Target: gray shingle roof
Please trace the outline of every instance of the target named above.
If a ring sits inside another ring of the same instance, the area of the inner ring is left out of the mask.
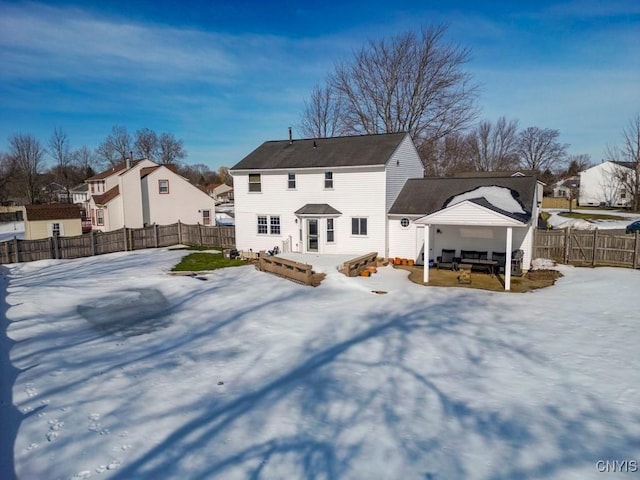
[[[384,165],[395,151],[407,134],[403,133],[368,135],[326,138],[293,140],[268,141],[264,143],[234,166],[230,170],[252,170],[293,169],[317,167],[329,168],[347,166],[357,166]]]
[[[294,212],[297,215],[341,215],[341,212],[340,212],[331,206],[327,204],[307,204]]]
[[[531,217],[537,182],[536,177],[520,177],[498,177],[466,178],[454,177],[432,178],[409,179],[401,191],[388,213],[396,215],[428,215],[440,210],[455,196],[483,186],[496,186],[508,188],[512,191],[513,196],[521,205],[526,214],[516,214],[500,210],[481,197],[471,201],[500,213],[526,223]]]

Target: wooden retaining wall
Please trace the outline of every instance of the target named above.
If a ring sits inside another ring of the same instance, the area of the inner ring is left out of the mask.
[[[158,248],[181,244],[196,246],[235,247],[235,228],[226,226],[187,225],[180,223],[162,226],[154,225],[142,228],[124,228],[109,232],[102,232],[94,231],[90,233],[72,237],[51,237],[39,240],[28,240],[14,239],[0,243],[0,264],[26,262],[47,259],[70,259],[123,251],[128,251],[149,248]]]
[[[364,255],[355,258],[348,261],[343,264],[342,272],[347,276],[351,277],[358,276],[361,270],[371,265],[376,266],[377,264],[377,252],[371,252]]]
[[[307,285],[314,285],[312,265],[302,263],[274,256],[266,256],[265,252],[261,252],[258,261],[258,270],[268,272]]]
[[[640,235],[637,231],[635,235],[613,234],[609,233],[605,230],[595,230],[591,231],[565,229],[546,231],[537,229],[534,238],[533,258],[547,258],[552,259],[559,263],[598,266],[616,266],[634,268],[640,268]]]

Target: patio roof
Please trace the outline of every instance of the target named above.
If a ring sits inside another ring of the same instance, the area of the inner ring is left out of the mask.
[[[525,215],[522,220],[515,218],[513,214],[508,212],[501,212],[484,199],[470,199],[453,205],[415,220],[416,224],[458,225],[473,226],[512,227],[525,227],[528,223],[528,219]]]

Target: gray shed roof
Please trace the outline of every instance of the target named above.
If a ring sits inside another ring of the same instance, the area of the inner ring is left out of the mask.
[[[340,212],[331,206],[327,204],[307,204],[294,212],[297,215],[341,215],[341,212]]]
[[[359,166],[384,165],[393,154],[407,134],[403,133],[384,134],[293,140],[267,141],[234,166],[230,170],[250,170],[293,169],[319,167],[329,168],[348,166]]]
[[[485,186],[498,186],[510,189],[514,198],[518,201],[526,213],[520,214],[504,211],[494,206],[482,197],[470,201],[476,203],[497,212],[523,222],[528,222],[531,216],[536,195],[536,188],[537,182],[536,177],[494,177],[470,178],[448,177],[409,179],[401,191],[388,213],[396,215],[429,215],[442,209],[455,196]]]

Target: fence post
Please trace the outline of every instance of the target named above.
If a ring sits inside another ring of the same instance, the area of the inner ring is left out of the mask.
[[[592,258],[592,267],[595,267],[596,263],[597,242],[598,236],[598,228],[594,229],[593,241]]]
[[[91,230],[90,234],[91,248],[91,255],[94,256],[96,255],[95,235],[95,230]]]
[[[130,228],[128,230],[129,247],[130,251],[134,251],[136,249],[134,243],[133,235],[134,229]]]
[[[637,269],[639,265],[640,245],[640,231],[636,230],[635,235],[634,255],[633,262],[633,269]]]
[[[203,245],[202,227],[199,222],[198,224],[199,242],[199,246],[203,246]]]
[[[127,226],[123,227],[124,243],[124,250],[126,253],[127,249],[127,241],[128,243],[127,234]]]
[[[11,263],[10,252],[9,246],[9,242],[7,241],[8,242],[4,242],[4,246],[6,263]],[[5,263],[4,258],[2,263]]]
[[[60,259],[60,253],[59,238],[55,235],[49,238],[51,238],[52,247],[53,253],[52,258],[56,259]]]
[[[221,226],[217,226],[213,228],[217,228],[218,244],[221,248],[222,247],[224,246],[222,240],[222,236],[221,231],[222,227]]]
[[[181,222],[182,221],[178,220],[178,244],[183,244],[182,237],[182,233]]]
[[[571,228],[567,227],[565,230],[564,243],[564,262],[562,263],[569,264],[570,254],[571,232]]]
[[[18,240],[15,236],[13,241],[14,243],[14,259],[15,263],[19,263],[20,259],[19,254]]]
[[[158,248],[159,246],[159,230],[157,222],[155,225],[154,223],[154,232],[155,248]]]

